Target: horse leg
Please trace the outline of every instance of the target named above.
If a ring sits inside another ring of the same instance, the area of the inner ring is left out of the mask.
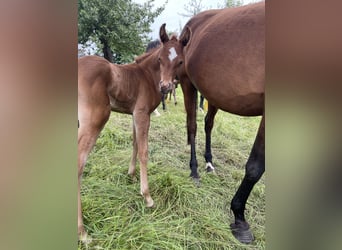
[[[246,221],[244,216],[245,206],[249,195],[252,189],[261,177],[265,170],[265,139],[264,134],[265,130],[264,119],[263,115],[260,125],[251,153],[248,160],[246,164],[246,169],[244,178],[233,199],[231,203],[231,208],[234,214],[235,222],[230,225],[233,234],[240,242],[245,243],[251,243],[254,239],[252,232],[249,229],[249,225]]]
[[[197,185],[199,182],[199,175],[197,170],[198,166],[196,155],[195,143],[195,139],[197,130],[196,116],[197,96],[197,90],[192,84],[189,78],[185,76],[180,77],[181,85],[183,92],[184,99],[184,103],[187,115],[187,127],[188,143],[191,147],[190,167],[191,171],[190,175],[195,181]]]
[[[154,202],[150,195],[149,191],[147,171],[148,153],[148,134],[150,123],[150,118],[149,114],[138,112],[134,112],[133,115],[134,126],[136,135],[137,146],[138,152],[138,156],[140,163],[140,176],[141,188],[141,192],[146,202],[146,207],[153,207]]]
[[[78,232],[79,240],[85,242],[90,241],[84,228],[83,222],[81,200],[81,196],[80,192],[81,186],[81,181],[84,168],[87,158],[89,154],[96,142],[97,138],[106,122],[107,122],[110,114],[110,108],[103,109],[99,112],[95,113],[96,109],[91,110],[87,109],[82,110],[82,107],[78,106],[81,111],[81,119],[79,120],[78,139]]]
[[[162,93],[162,107],[164,111],[166,110],[165,99],[166,98],[164,93],[163,95]]]
[[[134,120],[133,121],[133,149],[131,161],[129,168],[128,173],[131,177],[133,181],[136,181],[136,164],[138,148],[136,138],[136,130]]]
[[[160,116],[160,114],[157,108],[152,112],[154,112],[156,116]]]
[[[212,162],[211,143],[211,133],[214,123],[214,119],[216,114],[218,110],[217,108],[213,106],[208,103],[208,111],[205,117],[205,132],[206,136],[205,149],[205,155],[204,155],[206,162],[206,170],[207,172],[211,172],[215,170],[215,169]]]
[[[204,96],[203,98],[202,94],[200,94],[200,101],[199,106],[201,111],[203,112],[204,110],[203,103],[204,105]]]
[[[174,99],[174,104],[177,105],[176,92],[176,88],[174,84],[173,83],[172,92]]]

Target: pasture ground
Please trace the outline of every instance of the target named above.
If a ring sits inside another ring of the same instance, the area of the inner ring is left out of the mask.
[[[265,174],[254,188],[246,206],[246,217],[254,233],[255,241],[249,245],[244,245],[235,240],[228,226],[233,220],[233,214],[230,210],[230,202],[244,175],[244,167],[256,135],[260,117],[240,117],[220,111],[216,115],[212,138],[213,161],[217,169],[215,174],[205,172],[204,147],[205,143],[204,128],[204,114],[198,111],[197,120],[198,127],[197,138],[197,154],[201,184],[198,189],[189,177],[190,171],[189,167],[190,147],[187,142],[185,121],[186,117],[180,86],[177,90],[178,106],[174,106],[173,102],[167,102],[167,111],[162,111],[161,104],[158,109],[162,116],[151,115],[151,125],[149,135],[149,158],[148,171],[150,191],[155,203],[155,208],[146,208],[140,192],[140,183],[131,181],[127,174],[132,150],[132,116],[112,113],[110,119],[101,134],[89,158],[83,174],[82,191],[83,216],[86,229],[93,240],[88,246],[80,242],[77,249],[195,249],[265,249]],[[139,177],[139,163],[136,171]]]

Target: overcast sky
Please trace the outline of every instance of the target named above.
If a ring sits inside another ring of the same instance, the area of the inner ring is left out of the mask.
[[[153,31],[151,34],[152,39],[159,39],[159,32],[160,26],[164,23],[166,23],[166,28],[167,32],[172,31],[179,31],[179,26],[183,27],[185,25],[189,18],[179,15],[179,13],[186,13],[184,10],[184,5],[188,4],[191,0],[169,0],[164,10],[161,15],[157,17],[151,27]],[[202,0],[202,4],[205,9],[214,9],[218,7],[218,5],[222,6],[225,1],[223,0]],[[155,7],[159,7],[163,5],[166,0],[155,0]],[[258,0],[243,0],[244,4],[247,4],[251,2],[255,2]],[[146,2],[146,0],[133,0],[138,3],[142,3]]]

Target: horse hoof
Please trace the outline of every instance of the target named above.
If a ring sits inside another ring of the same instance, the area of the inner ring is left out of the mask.
[[[249,225],[247,228],[245,226],[241,226],[241,224],[237,224],[233,223],[230,225],[232,232],[232,233],[236,239],[242,243],[247,244],[251,243],[254,239],[254,237],[252,233],[249,229]]]
[[[197,188],[201,187],[200,186],[200,178],[193,178],[194,183]]]
[[[147,200],[146,201],[146,207],[151,208],[155,207],[154,206],[154,202],[152,198],[151,198]]]
[[[136,183],[138,180],[136,176],[134,175],[129,174],[128,183],[133,184],[131,183]]]
[[[211,162],[207,162],[206,165],[206,170],[208,173],[211,172],[215,172],[215,169]]]
[[[79,241],[82,243],[87,245],[91,243],[92,242],[92,238],[85,232],[81,233],[80,232],[78,239],[79,237]]]

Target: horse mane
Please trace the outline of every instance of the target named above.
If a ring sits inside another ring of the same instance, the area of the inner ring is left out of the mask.
[[[150,56],[151,54],[162,46],[162,43],[157,39],[158,40],[151,41],[147,46],[145,53],[141,55],[136,57],[135,59],[135,63],[139,64],[140,63]],[[177,41],[178,41],[177,36],[175,33],[173,33],[170,38],[170,40]]]
[[[146,48],[145,52],[148,52],[154,48],[156,48],[160,47],[162,43],[161,42],[160,40],[156,39],[156,40],[149,42]]]
[[[145,53],[135,58],[135,63],[139,64],[140,63],[142,62],[153,54],[158,48],[154,48],[150,50],[148,51],[150,52],[145,52]]]
[[[174,32],[174,34],[172,34],[170,40],[172,40],[177,41],[178,39],[177,40],[177,36]]]

